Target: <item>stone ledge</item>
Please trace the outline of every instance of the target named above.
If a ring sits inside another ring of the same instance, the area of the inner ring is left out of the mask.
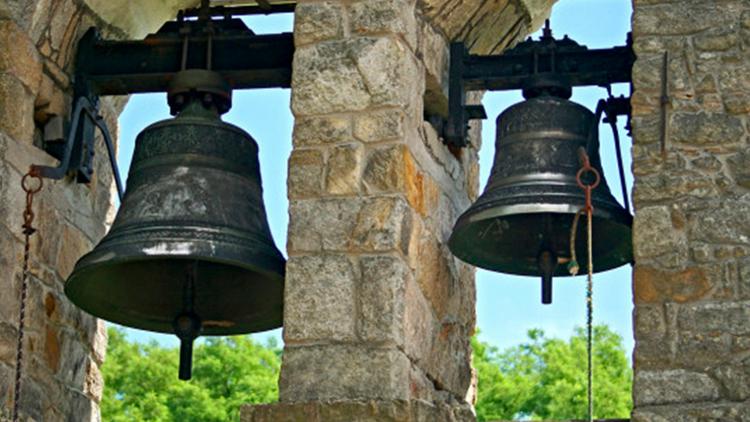
[[[408,401],[394,400],[390,401],[349,401],[265,404],[261,405],[245,405],[241,407],[241,422],[349,422],[355,420],[361,422],[429,422],[447,421],[454,422],[475,422],[475,416],[468,405],[458,405],[452,406],[444,404],[438,405],[418,400]]]

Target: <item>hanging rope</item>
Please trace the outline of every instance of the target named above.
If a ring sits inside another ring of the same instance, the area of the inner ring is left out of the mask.
[[[21,183],[23,189],[26,193],[26,205],[23,214],[23,218],[24,222],[22,226],[25,240],[24,247],[22,278],[19,319],[16,358],[16,366],[12,422],[18,422],[19,418],[19,409],[21,397],[22,363],[23,365],[23,346],[25,322],[25,314],[26,300],[28,288],[29,270],[30,244],[30,238],[36,231],[33,225],[35,215],[33,211],[33,196],[42,189],[43,181],[41,177],[31,170],[27,174],[23,176]],[[29,183],[30,178],[37,179],[36,187]]]
[[[587,414],[589,422],[593,421],[594,412],[593,393],[593,248],[592,225],[593,215],[592,192],[599,184],[601,179],[598,171],[591,166],[588,154],[584,148],[580,148],[578,152],[582,165],[576,176],[577,183],[584,192],[585,196],[585,206],[576,213],[571,227],[570,240],[570,248],[571,260],[568,265],[568,269],[571,275],[576,275],[580,269],[576,256],[576,236],[578,225],[581,215],[585,214],[587,218],[587,279],[586,298],[587,324],[586,328],[587,336],[587,401],[588,407]],[[593,181],[587,182],[585,176],[589,173],[593,175]]]

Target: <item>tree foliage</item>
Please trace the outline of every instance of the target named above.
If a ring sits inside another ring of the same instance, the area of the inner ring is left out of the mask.
[[[267,403],[276,401],[281,350],[273,343],[264,346],[255,343],[247,337],[212,338],[204,340],[196,346],[192,381],[178,381],[178,349],[162,347],[156,343],[144,344],[129,342],[121,330],[110,327],[108,354],[103,369],[105,387],[101,407],[103,420],[110,422],[138,421],[179,422],[201,421],[214,422],[237,421],[240,405],[251,403]],[[473,363],[478,373],[478,400],[476,409],[479,422],[501,419],[583,419],[586,415],[586,335],[580,328],[568,341],[546,338],[541,330],[529,330],[527,342],[502,351],[478,340],[476,335],[472,340],[474,354]],[[631,409],[631,381],[632,375],[621,338],[605,326],[596,326],[594,332],[595,406],[597,418],[627,418]]]
[[[474,365],[478,373],[478,400],[476,408],[479,421],[520,418],[539,419],[585,419],[587,411],[587,359],[585,331],[578,329],[568,341],[546,338],[542,330],[529,330],[527,342],[501,352],[474,337],[472,343],[474,354]],[[632,373],[624,348],[621,337],[605,326],[596,326],[594,330],[594,398],[596,418],[628,418],[632,407],[631,389]]]
[[[105,382],[105,388],[101,404],[102,420],[110,422],[141,421],[168,422],[175,421],[185,422],[196,421],[219,422],[239,420],[239,409],[242,404],[275,402],[278,397],[277,383],[280,365],[280,349],[272,342],[265,346],[257,344],[247,337],[209,338],[197,344],[194,353],[193,379],[186,382],[177,379],[179,357],[177,348],[165,348],[154,342],[144,345],[127,341],[123,330],[111,327],[108,331],[109,337],[108,354],[102,370]]]

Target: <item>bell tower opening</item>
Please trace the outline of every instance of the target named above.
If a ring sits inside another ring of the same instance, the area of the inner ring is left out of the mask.
[[[586,312],[586,255],[577,257],[580,270],[577,277],[553,277],[553,293],[543,288],[541,301],[539,278],[502,274],[477,268],[477,325],[479,333],[475,339],[475,366],[478,370],[478,420],[520,419],[537,417],[560,420],[586,417],[586,383],[587,373],[585,340]],[[593,275],[594,373],[594,414],[597,419],[629,418],[632,407],[632,354],[634,346],[633,323],[632,266],[628,264]],[[591,49],[622,45],[630,28],[631,4],[618,1],[600,2],[577,0],[556,3],[549,18],[556,38],[569,37]],[[482,127],[482,147],[479,153],[481,193],[494,169],[496,129],[493,119],[514,105],[524,101],[521,91],[486,92],[482,101],[489,118]],[[612,195],[620,206],[626,205],[621,187],[615,144],[610,126],[600,121],[598,129],[602,179],[607,181]],[[570,100],[594,112],[599,101],[610,96],[631,95],[629,84],[613,84],[610,93],[599,87],[574,87]],[[624,179],[628,197],[632,191],[631,144],[625,117],[616,121],[623,157]],[[532,398],[535,382],[543,389],[559,388],[557,400],[547,403],[547,413],[536,413],[534,409],[544,398]],[[556,268],[567,273],[567,263],[561,263]],[[618,392],[608,398],[602,390],[606,389]],[[517,388],[502,387],[513,379]],[[545,36],[544,30],[540,30],[533,38]],[[523,227],[520,233],[537,228]],[[513,165],[513,156],[504,165]],[[634,213],[630,204],[628,214]],[[579,224],[586,224],[583,216]],[[568,404],[555,406],[567,400]]]

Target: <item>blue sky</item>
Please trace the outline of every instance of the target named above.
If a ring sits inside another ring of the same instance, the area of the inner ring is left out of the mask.
[[[477,275],[477,319],[481,339],[503,349],[525,340],[527,330],[541,327],[549,336],[568,338],[575,327],[585,324],[585,277],[556,278],[553,305],[541,305],[539,280],[535,277],[518,277],[478,270]],[[293,120],[289,106],[289,90],[266,89],[234,91],[232,110],[224,116],[224,120],[241,127],[253,136],[259,144],[265,203],[271,228],[276,244],[284,251],[288,220],[286,190],[287,161],[290,153]],[[590,48],[605,48],[623,44],[630,27],[631,6],[628,0],[560,0],[553,10],[551,22],[554,35],[560,37],[565,34]],[[595,322],[608,324],[624,338],[627,351],[633,348],[631,270],[629,265],[615,270],[595,275],[594,310]],[[134,139],[141,130],[153,122],[169,117],[165,94],[133,95],[120,118],[120,145],[118,153],[121,170],[124,178],[132,156]],[[490,118],[483,123],[483,147],[480,153],[480,180],[483,187],[489,174],[494,153],[494,119],[502,110],[522,99],[520,92],[487,93],[483,102]],[[601,153],[606,177],[615,196],[621,200],[611,132],[607,126],[601,126],[600,131],[602,148]],[[292,15],[251,17],[245,21],[258,33],[288,32],[292,30]],[[607,96],[603,88],[575,88],[572,100],[586,106],[593,111],[598,100]],[[176,337],[128,329],[130,337],[139,341],[156,340],[165,345],[178,345]],[[620,133],[625,157],[625,168],[630,169],[630,139],[621,127]],[[281,340],[281,329],[252,335],[263,342],[271,336]],[[615,86],[615,94],[628,94],[628,85]],[[627,185],[632,187],[632,175],[626,170]]]

